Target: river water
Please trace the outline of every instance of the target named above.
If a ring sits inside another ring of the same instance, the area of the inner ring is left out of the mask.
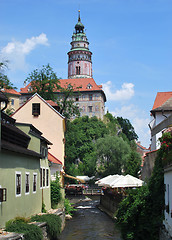
[[[74,214],[72,219],[66,221],[66,225],[60,237],[60,240],[111,240],[109,239],[117,240],[121,240],[119,231],[115,228],[115,226],[114,222],[108,215],[101,211],[96,207],[99,203],[99,197],[95,197],[90,201],[86,201],[88,200],[83,199],[76,204],[75,205],[77,210]],[[74,202],[79,199],[71,199],[71,202]]]

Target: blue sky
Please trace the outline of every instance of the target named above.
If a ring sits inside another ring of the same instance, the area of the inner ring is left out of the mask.
[[[90,43],[90,49],[93,53],[93,77],[97,84],[102,84],[107,97],[106,108],[115,116],[121,116],[129,119],[136,131],[143,146],[148,147],[150,143],[150,135],[148,125],[150,118],[150,114],[157,92],[171,91],[172,65],[172,0],[86,0],[88,1],[78,0],[0,0],[1,17],[0,26],[0,60],[9,59],[9,70],[6,72],[12,82],[19,90],[30,72],[48,63],[52,66],[58,77],[67,78],[67,53],[70,49],[71,36],[78,17],[78,9],[81,9],[81,20],[85,27],[87,36]]]

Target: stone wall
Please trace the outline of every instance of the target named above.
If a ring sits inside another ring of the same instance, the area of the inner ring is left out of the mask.
[[[112,214],[109,214],[113,216],[116,211],[121,200],[120,199],[116,199],[110,195],[108,194],[103,194],[105,195],[101,195],[100,198],[100,206],[101,206],[111,213]]]
[[[147,178],[149,179],[151,176],[153,169],[155,161],[155,159],[157,155],[157,151],[151,151],[153,152],[148,152],[145,157],[144,160],[144,162],[141,174],[141,178],[143,181]]]

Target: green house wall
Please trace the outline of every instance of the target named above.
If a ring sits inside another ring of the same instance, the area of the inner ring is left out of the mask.
[[[15,218],[16,216],[20,216],[27,217],[37,213],[41,212],[42,204],[42,193],[40,187],[40,159],[38,158],[26,155],[14,153],[15,152],[6,151],[2,149],[0,153],[0,186],[7,189],[7,201],[0,203],[0,227],[4,227],[5,223],[9,220]],[[16,172],[21,172],[21,196],[16,196]],[[25,176],[26,172],[29,173],[30,179],[30,185],[29,183],[30,189],[29,194],[25,194]],[[35,193],[33,193],[33,173],[37,173],[37,189]]]

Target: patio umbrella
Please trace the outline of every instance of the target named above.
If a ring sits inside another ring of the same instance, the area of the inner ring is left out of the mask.
[[[106,177],[101,179],[98,181],[96,182],[98,182],[98,186],[102,186],[106,187],[110,186],[108,185],[113,182],[119,178],[119,175],[117,174],[115,175],[110,175]]]
[[[139,179],[128,174],[129,175],[124,176],[123,178],[119,178],[118,180],[113,183],[110,184],[110,187],[114,188],[123,187],[139,187],[143,185],[143,181]]]

